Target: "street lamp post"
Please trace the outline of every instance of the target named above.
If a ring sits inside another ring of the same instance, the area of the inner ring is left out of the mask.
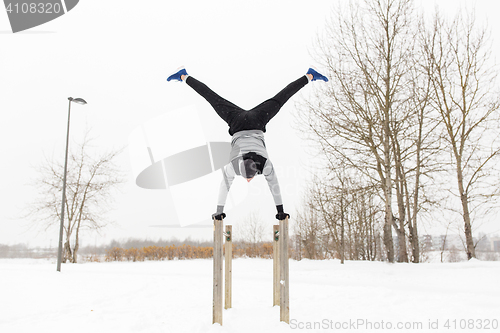
[[[57,271],[59,272],[61,271],[62,253],[63,238],[64,218],[65,207],[66,195],[66,180],[67,170],[68,154],[69,138],[70,120],[70,116],[71,104],[72,102],[83,105],[88,104],[84,99],[80,98],[73,99],[71,96],[67,99],[69,100],[68,114],[67,133],[66,144],[65,161],[63,181],[62,200],[61,216],[60,225],[59,241],[58,252]]]

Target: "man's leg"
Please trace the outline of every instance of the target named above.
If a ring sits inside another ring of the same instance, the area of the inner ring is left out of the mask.
[[[221,97],[204,84],[191,76],[187,76],[184,81],[200,95],[208,101],[217,113],[226,123],[230,124],[232,118],[239,112],[244,110],[232,103]]]
[[[295,94],[309,82],[308,77],[303,76],[288,85],[276,95],[270,99],[265,101],[251,110],[250,111],[258,112],[261,119],[267,124],[279,111],[284,104]]]

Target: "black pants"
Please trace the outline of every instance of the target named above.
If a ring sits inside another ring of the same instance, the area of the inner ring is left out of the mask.
[[[231,135],[243,130],[259,130],[266,131],[265,126],[279,111],[284,104],[297,92],[308,83],[307,77],[303,76],[288,85],[276,95],[253,108],[249,110],[245,110],[221,97],[204,84],[192,77],[190,75],[185,82],[209,102],[218,114],[229,126],[229,134]]]

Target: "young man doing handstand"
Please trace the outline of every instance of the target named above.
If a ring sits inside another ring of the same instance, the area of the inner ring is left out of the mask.
[[[284,212],[280,188],[276,173],[270,160],[265,145],[264,134],[266,130],[266,125],[279,111],[290,98],[309,82],[318,80],[329,81],[326,77],[313,68],[309,68],[306,74],[289,84],[275,96],[263,102],[250,110],[245,110],[214,93],[210,88],[187,73],[186,69],[182,67],[168,77],[166,81],[179,81],[184,82],[192,88],[200,95],[208,101],[217,113],[229,126],[229,133],[232,137],[230,157],[230,163],[223,168],[223,179],[220,186],[216,213],[211,216],[219,220],[227,216],[223,212],[229,190],[236,175],[242,175],[249,183],[257,175],[262,174],[266,178],[278,212],[276,218],[281,221],[290,215]]]

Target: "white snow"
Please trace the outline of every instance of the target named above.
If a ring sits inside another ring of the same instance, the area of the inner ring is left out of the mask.
[[[478,332],[484,330],[472,329],[453,329],[453,319],[457,328],[472,319],[485,325],[486,320],[500,320],[500,262],[483,262],[478,260],[451,264],[392,264],[377,262],[347,262],[342,266],[338,260],[314,261],[310,260],[290,261],[290,325],[279,322],[279,307],[272,307],[272,260],[258,259],[233,259],[233,308],[223,312],[223,326],[212,325],[212,260],[195,260],[152,262],[131,262],[64,264],[59,274],[53,260],[4,259],[0,262],[0,332],[12,333],[105,332],[285,332],[294,331],[321,332],[345,331],[354,332],[392,331],[397,332]],[[411,326],[420,324],[416,329],[397,329],[398,324]],[[428,324],[438,320],[438,329],[430,329]],[[450,328],[443,327],[448,319]]]

